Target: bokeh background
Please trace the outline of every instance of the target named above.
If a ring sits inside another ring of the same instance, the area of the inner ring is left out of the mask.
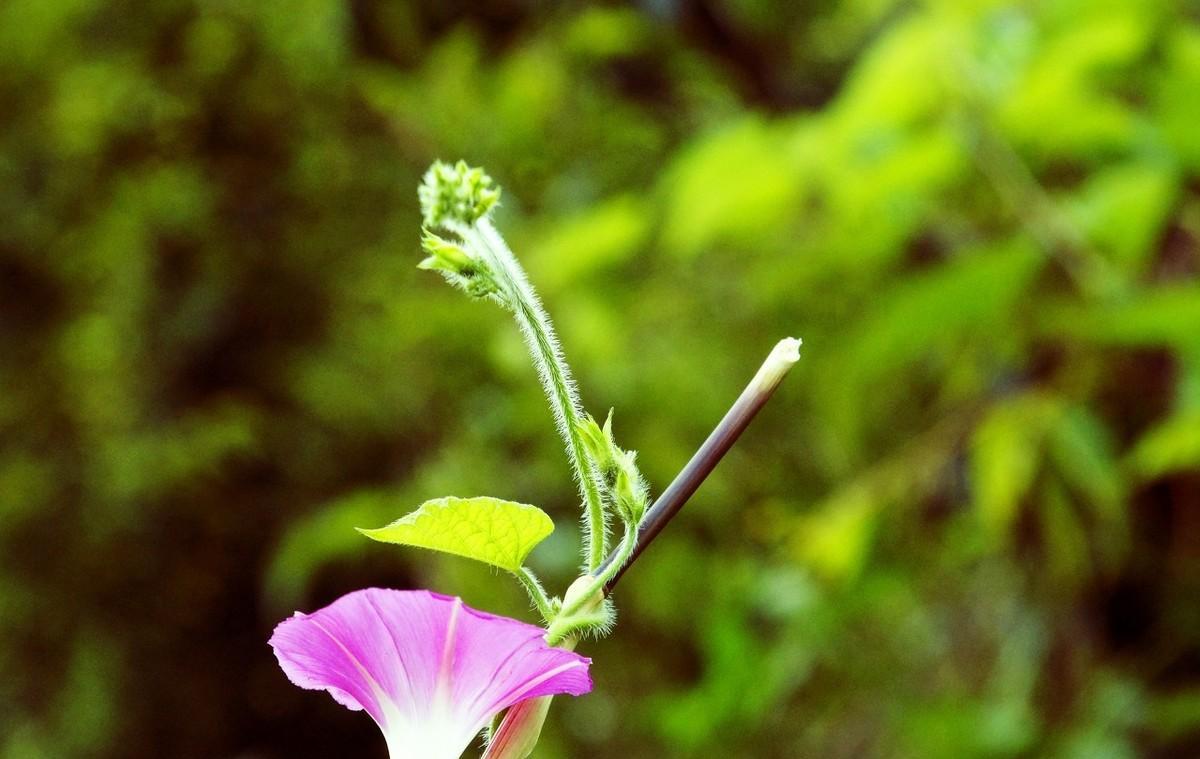
[[[1200,24],[1196,6],[1162,0],[1005,2],[981,0],[644,0],[636,4],[417,0],[4,0],[0,13],[0,755],[6,759],[93,757],[384,757],[384,744],[367,718],[287,683],[265,642],[276,621],[365,585],[435,588],[491,610],[533,620],[515,583],[468,562],[369,543],[351,528],[386,523],[433,496],[489,494],[542,505],[560,525],[531,563],[560,592],[575,573],[577,499],[533,373],[508,317],[419,271],[417,180],[435,157],[486,166],[506,190],[497,221],[542,291],[593,414],[615,407],[616,432],[660,491],[720,417],[778,337],[803,336],[803,360],[734,451],[619,588],[617,634],[584,650],[594,658],[595,693],[557,703],[537,757],[1155,758],[1200,756]]]

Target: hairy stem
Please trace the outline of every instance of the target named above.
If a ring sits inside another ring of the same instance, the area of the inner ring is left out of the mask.
[[[631,522],[626,522],[625,533],[614,554],[613,560],[606,564],[593,576],[585,575],[581,580],[588,580],[581,591],[576,591],[574,586],[566,595],[562,609],[548,628],[546,638],[548,645],[556,645],[580,627],[581,617],[587,616],[585,623],[592,621],[592,617],[585,609],[603,597],[605,586],[622,568],[634,551],[638,542],[638,526]]]
[[[545,623],[549,624],[555,615],[549,598],[535,574],[526,567],[522,567],[514,574],[521,583]]]
[[[515,316],[549,400],[584,504],[585,544],[586,568],[590,573],[599,567],[607,551],[607,533],[604,518],[605,514],[594,463],[588,456],[579,432],[583,414],[574,382],[564,358],[551,322],[523,269],[489,220],[485,216],[462,231],[464,240],[484,256],[495,273],[507,303]]]

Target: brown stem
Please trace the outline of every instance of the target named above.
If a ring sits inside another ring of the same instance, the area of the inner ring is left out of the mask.
[[[798,360],[800,340],[788,337],[777,344],[755,376],[717,426],[681,471],[651,507],[640,525],[637,544],[626,563],[612,576],[605,586],[605,593],[609,593],[627,570],[695,492],[737,440],[758,412],[771,396],[793,364]],[[599,576],[617,557],[615,550],[592,575]]]

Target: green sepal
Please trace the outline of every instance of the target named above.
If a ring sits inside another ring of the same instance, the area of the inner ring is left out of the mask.
[[[577,426],[585,448],[596,467],[607,489],[611,504],[623,521],[638,524],[645,512],[647,504],[647,490],[636,464],[636,452],[622,449],[616,444],[612,430],[613,413],[611,409],[602,427],[592,416],[588,415]]]
[[[612,495],[617,512],[623,521],[635,525],[639,524],[646,511],[647,503],[647,488],[635,463],[636,453],[632,451],[621,451],[616,458],[615,475],[612,490]]]
[[[445,497],[427,501],[414,511],[385,527],[374,529],[358,529],[363,534],[376,541],[429,549],[477,560],[515,573],[520,570],[532,549],[553,532],[554,526],[548,515],[535,506],[488,497],[463,498]]]
[[[591,414],[587,414],[576,426],[588,455],[602,475],[607,474],[612,464],[612,451],[615,447],[611,434],[612,411],[610,410],[607,421],[602,429]]]
[[[422,237],[422,248],[429,255],[418,264],[418,268],[426,270],[434,270],[448,272],[462,276],[471,276],[479,266],[461,246],[424,229]]]
[[[451,284],[475,298],[491,297],[505,304],[494,275],[487,263],[471,253],[467,248],[455,241],[449,240],[425,229],[422,238],[422,246],[428,256],[418,263],[418,269],[437,271]]]

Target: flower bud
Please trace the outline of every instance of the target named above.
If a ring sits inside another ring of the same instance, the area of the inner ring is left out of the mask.
[[[569,606],[575,603],[582,596],[588,592],[594,582],[594,578],[586,574],[577,578],[568,588],[563,598],[563,606]],[[592,595],[580,609],[580,613],[591,613],[601,608],[604,602],[604,596],[602,591],[594,591]],[[573,645],[568,647],[573,649]]]
[[[621,455],[616,460],[616,472],[613,487],[613,498],[618,514],[624,522],[635,525],[639,524],[647,507],[647,490],[635,463],[636,453],[629,451],[621,451]]]
[[[438,271],[451,283],[474,297],[499,296],[499,289],[491,270],[486,263],[457,243],[425,230],[422,240],[422,246],[428,256],[417,265],[421,269]]]
[[[493,181],[482,169],[469,167],[464,161],[452,165],[437,160],[427,171],[418,190],[425,226],[453,228],[469,226],[488,213],[499,200],[500,190],[493,186]]]
[[[468,253],[456,243],[441,237],[425,229],[422,238],[422,248],[429,255],[418,264],[418,268],[426,270],[435,270],[448,272],[464,276],[471,276],[477,267],[476,263]]]
[[[613,465],[613,451],[615,447],[611,437],[611,424],[612,412],[610,411],[608,418],[603,429],[589,413],[576,427],[584,447],[589,457],[595,464],[601,475],[606,478]]]

